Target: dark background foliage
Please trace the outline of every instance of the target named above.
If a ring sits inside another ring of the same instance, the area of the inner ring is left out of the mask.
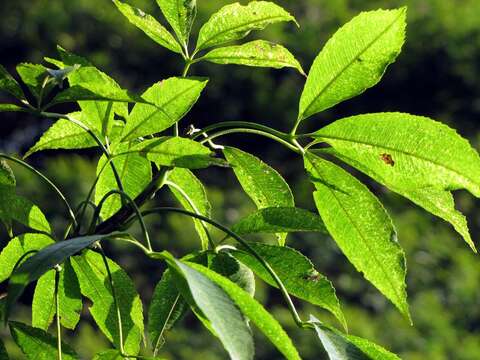
[[[409,299],[414,323],[414,328],[349,264],[330,239],[314,234],[289,236],[287,244],[301,250],[313,260],[317,268],[333,281],[344,308],[351,333],[376,341],[407,359],[451,359],[472,360],[480,358],[480,294],[477,288],[480,280],[480,267],[477,258],[447,224],[426,214],[405,200],[373,182],[368,182],[392,215],[407,255]],[[301,26],[275,25],[265,31],[251,34],[251,38],[265,38],[283,44],[292,51],[307,69],[326,40],[338,27],[362,10],[408,5],[408,23],[406,44],[397,62],[390,66],[380,84],[361,95],[307,121],[301,131],[314,130],[340,117],[366,112],[399,111],[424,115],[449,124],[479,148],[480,82],[480,3],[476,0],[413,0],[407,1],[311,0],[291,1],[277,1],[296,16]],[[180,73],[183,65],[179,57],[158,46],[126,21],[108,0],[1,0],[0,45],[1,63],[13,73],[16,64],[24,61],[40,63],[44,56],[55,57],[57,44],[88,58],[101,69],[110,74],[124,87],[140,92],[155,82]],[[190,123],[200,128],[218,121],[237,120],[256,121],[287,132],[293,124],[304,79],[292,70],[274,70],[198,63],[192,69],[191,75],[207,76],[211,79],[201,100],[180,124],[184,131]],[[32,156],[30,161],[41,168],[64,189],[74,204],[82,200],[93,180],[99,154],[89,151],[78,153],[57,151]],[[293,187],[297,203],[312,210],[311,187],[306,180],[300,159],[268,140],[246,136],[232,136],[221,141],[254,153],[279,170]],[[216,218],[229,224],[253,209],[253,205],[240,191],[230,170],[213,168],[197,172],[207,185]],[[172,359],[225,359],[226,355],[215,340],[188,315],[180,327],[169,333],[162,355]],[[22,154],[49,125],[48,121],[21,114],[2,114],[0,145],[1,151]],[[172,215],[167,218],[149,219],[157,248],[167,248],[179,256],[199,245],[189,220]],[[137,251],[121,246],[109,246],[107,253],[123,265],[134,279],[146,306],[162,270],[157,264],[141,260]],[[271,308],[297,343],[305,359],[317,359],[325,357],[314,335],[296,329],[281,301],[278,291],[268,289],[259,282],[256,296]],[[43,184],[21,169],[15,167],[20,191],[41,206],[54,226],[60,229],[65,222],[61,206]],[[70,341],[86,359],[96,350],[108,347],[107,340],[94,328],[85,310],[85,320],[76,335],[70,334]],[[456,196],[458,207],[468,215],[474,242],[478,238],[480,222],[475,199],[460,191]],[[193,34],[212,12],[229,2],[198,0],[199,12]],[[264,338],[257,337],[257,359],[275,359],[279,357]],[[160,19],[160,12],[153,0],[130,1]],[[319,309],[303,304],[304,314],[313,313],[338,325]],[[28,319],[28,293],[23,307],[18,310],[17,317]],[[162,204],[174,202],[168,194],[162,194],[155,200]],[[2,234],[0,248],[6,244],[6,235]],[[2,338],[9,338],[2,329]],[[7,345],[15,353],[14,345]]]

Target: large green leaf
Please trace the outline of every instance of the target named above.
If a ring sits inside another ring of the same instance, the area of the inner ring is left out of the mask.
[[[167,166],[193,169],[204,168],[213,165],[224,165],[224,162],[212,156],[213,154],[209,148],[195,141],[186,138],[176,137],[162,137],[143,141],[132,148],[132,151],[136,151],[151,161],[160,166]]]
[[[175,324],[184,314],[188,308],[188,305],[178,291],[174,281],[174,278],[168,269],[162,274],[162,278],[155,288],[150,305],[148,313],[148,331],[150,340],[155,350],[158,350],[164,341],[165,333],[171,329]]]
[[[229,297],[241,311],[244,315],[248,317],[258,328],[275,346],[283,355],[287,359],[301,359],[291,340],[281,326],[269,312],[265,310],[261,304],[251,297],[249,293],[245,291],[228,279],[201,265],[192,263],[188,263],[188,267],[177,260],[177,265],[182,269],[184,273],[188,273],[187,277],[193,273],[196,278],[200,275],[218,285]],[[228,317],[223,320],[228,322]],[[232,356],[233,360],[238,358]],[[202,296],[208,295],[208,293]]]
[[[294,199],[291,191],[288,185],[278,172],[254,156],[233,147],[225,147],[223,152],[227,160],[232,167],[236,176],[245,192],[253,201],[256,205],[258,209],[269,207],[294,207]],[[278,233],[278,241],[282,246],[285,242],[286,234]]]
[[[316,156],[307,153],[305,160],[305,166],[317,191],[313,192],[317,208],[329,232],[342,251],[355,267],[359,271],[389,299],[396,305],[403,315],[409,318],[405,280],[406,272],[405,255],[398,242],[395,230],[389,215],[375,196],[369,191],[367,187],[344,170],[339,167]]]
[[[166,48],[174,52],[182,54],[182,50],[175,39],[155,18],[139,9],[131,6],[127,3],[123,3],[117,0],[113,0],[114,3],[123,15],[127,18],[129,22],[136,26],[157,43]]]
[[[234,64],[259,67],[265,67],[278,68],[289,67],[297,69],[300,73],[305,74],[300,64],[290,52],[283,46],[263,40],[256,40],[245,44],[218,48],[210,51],[201,58],[217,64]]]
[[[315,60],[310,71],[300,100],[299,115],[299,121],[314,114],[331,107],[340,102],[355,96],[374,85],[379,81],[388,65],[393,62],[400,51],[404,41],[406,8],[402,8],[394,10],[379,10],[361,13],[337,31],[327,43]]]
[[[117,314],[106,268],[101,255],[92,251],[86,251],[82,256],[75,256],[72,260],[72,265],[78,278],[82,294],[91,300],[93,304],[89,309],[92,316],[101,330],[118,349],[120,345],[119,338],[119,331],[117,321]],[[140,349],[140,345],[143,335],[143,307],[139,296],[130,278],[116,263],[109,259],[107,259],[112,275],[114,286],[122,321],[123,336],[125,352],[131,355],[137,355]]]
[[[5,311],[6,319],[10,310],[15,302],[23,292],[25,288],[29,283],[38,279],[49,270],[53,269],[57,265],[62,263],[71,256],[90,246],[96,242],[108,237],[111,235],[93,235],[74,238],[52,244],[43,248],[34,255],[30,257],[17,268],[10,278],[9,282],[8,293],[6,300]]]
[[[24,324],[17,322],[10,322],[9,325],[12,338],[29,360],[50,360],[58,358],[57,343],[57,339],[43,330],[37,328],[33,328]],[[65,360],[75,360],[79,359],[74,350],[64,343],[62,343],[62,358]]]
[[[204,187],[200,181],[190,170],[181,168],[174,168],[169,174],[167,184],[177,200],[178,200],[185,209],[210,218],[211,212],[211,206]],[[203,249],[208,248],[209,241],[208,236],[208,225],[200,220],[196,219],[193,219],[196,230],[201,240]]]
[[[0,67],[0,90],[6,91],[7,92],[14,96],[18,99],[25,99],[25,95],[24,95],[23,91],[18,83],[7,71],[1,64]]]
[[[196,0],[156,0],[163,14],[175,32],[178,38],[184,45],[188,44],[188,40],[193,22],[196,15]]]
[[[123,186],[123,190],[133,199],[145,188],[150,181],[152,176],[152,171],[150,161],[136,152],[130,152],[130,144],[126,143],[116,144],[113,150],[113,155],[118,154],[122,154],[114,158],[113,162],[118,173]],[[107,159],[104,154],[100,159],[97,166],[97,174],[99,177],[95,192],[95,202],[97,205],[107,193],[114,189],[118,189],[118,187],[113,171],[110,165],[105,166]],[[103,219],[107,219],[120,209],[122,203],[120,195],[115,194],[109,197],[104,203],[100,213]],[[104,168],[103,172],[100,175],[100,171]]]
[[[263,244],[251,242],[249,244],[272,268],[283,283],[289,293],[301,299],[321,307],[331,312],[346,329],[346,322],[333,286],[331,282],[323,275],[316,271],[311,261],[306,257],[296,250],[288,247]],[[260,278],[272,286],[277,286],[274,280],[259,261],[242,247],[241,250],[235,250],[231,253],[243,263],[253,270]]]
[[[82,307],[81,295],[78,280],[68,259],[63,265],[60,274],[58,287],[59,301],[59,315],[62,326],[74,330],[80,318],[80,314]],[[32,326],[47,330],[52,321],[56,312],[55,295],[54,297],[55,285],[55,270],[50,270],[39,278],[36,286],[32,304]]]
[[[371,342],[362,338],[350,335],[346,335],[331,327],[327,326],[311,315],[310,322],[314,327],[328,355],[330,360],[401,360],[398,356]]]
[[[252,30],[260,30],[273,23],[289,21],[295,21],[294,17],[282,8],[272,2],[260,1],[253,1],[244,6],[239,3],[230,4],[225,6],[211,16],[211,17],[200,29],[196,47],[197,51],[207,48],[243,38],[249,34]]]
[[[10,240],[8,244],[3,248],[0,254],[0,276],[0,283],[8,279],[11,275],[15,265],[25,253],[36,250],[39,250],[54,243],[51,237],[43,234],[33,233],[26,233]]]
[[[168,128],[181,119],[191,108],[197,100],[208,81],[202,80],[172,77],[157,83],[152,86],[143,93],[142,97],[146,100],[154,104],[154,106],[143,104],[136,104],[129,115],[123,135],[123,140],[131,140],[135,138],[160,132]]]
[[[443,124],[424,117],[401,113],[376,113],[345,118],[337,121],[319,130],[315,136],[318,140],[328,142],[334,149],[334,155],[358,168],[379,182],[411,200],[428,211],[450,222],[470,246],[474,249],[465,218],[455,210],[453,199],[449,191],[457,189],[466,189],[476,196],[480,197],[480,158],[477,153],[465,139],[458,135],[456,131]]]
[[[26,63],[22,63],[17,65],[16,69],[22,80],[27,86],[31,93],[39,100],[42,89],[41,91],[45,79],[48,75],[47,69],[43,65],[37,64]],[[55,85],[52,83],[48,83],[50,84],[45,84],[45,90],[51,89]]]
[[[232,231],[238,234],[263,233],[296,232],[306,231],[327,233],[325,226],[322,220],[319,216],[301,208],[289,207],[267,207],[259,210],[247,216],[236,223],[232,227]]]
[[[60,119],[55,122],[50,128],[45,131],[35,145],[30,148],[23,158],[25,158],[36,152],[49,149],[80,149],[98,146],[95,140],[82,128],[68,120]],[[68,115],[76,119],[81,119],[82,117],[81,112],[76,112]]]

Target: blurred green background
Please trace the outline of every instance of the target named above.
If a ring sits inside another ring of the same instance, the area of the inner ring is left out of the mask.
[[[407,255],[409,300],[414,323],[413,327],[348,263],[331,239],[314,234],[290,235],[286,242],[310,257],[318,269],[333,281],[344,309],[351,333],[373,340],[407,359],[446,359],[475,360],[480,358],[480,265],[477,258],[449,225],[428,215],[397,195],[357,174],[361,179],[366,180],[391,213]],[[248,38],[265,38],[283,44],[292,51],[307,69],[322,46],[338,27],[363,10],[408,6],[407,42],[396,63],[390,66],[380,84],[361,95],[305,122],[304,131],[314,130],[338,118],[363,112],[400,111],[424,115],[449,124],[479,148],[480,80],[480,0],[413,0],[409,1],[359,0],[283,0],[277,2],[295,15],[301,25],[299,29],[290,24],[270,26],[266,31],[252,33]],[[41,63],[44,56],[55,57],[57,44],[88,58],[101,69],[110,74],[124,87],[140,92],[159,80],[179,74],[183,66],[181,58],[158,46],[123,18],[109,0],[1,0],[0,45],[1,63],[13,73],[16,64],[25,61]],[[192,68],[191,75],[207,76],[211,79],[204,95],[181,123],[183,131],[191,124],[202,127],[218,121],[237,120],[255,121],[287,132],[293,124],[304,79],[292,70],[274,70],[198,63]],[[80,202],[93,182],[98,154],[91,151],[73,152],[56,151],[32,156],[30,161],[58,183],[74,204]],[[303,172],[301,161],[278,145],[261,138],[232,136],[221,141],[254,153],[275,167],[290,182],[299,206],[312,210],[311,187]],[[169,333],[161,354],[168,359],[225,359],[226,355],[216,340],[196,322],[193,316],[187,316],[177,328]],[[215,218],[229,224],[255,208],[242,192],[230,170],[210,168],[196,173],[207,184]],[[23,115],[2,113],[0,150],[22,155],[49,125],[49,121]],[[157,249],[166,248],[179,255],[198,247],[199,243],[189,221],[173,215],[163,218],[148,219]],[[141,259],[138,252],[130,248],[109,245],[107,253],[125,267],[134,280],[146,306],[163,269],[155,263]],[[304,359],[326,359],[314,334],[296,329],[281,300],[280,293],[257,282],[257,298],[272,309],[299,347]],[[43,183],[15,166],[20,191],[40,205],[55,228],[60,231],[66,222],[61,207]],[[68,333],[68,340],[86,360],[100,349],[108,348],[108,342],[94,327],[85,308],[84,320],[76,334]],[[475,199],[465,192],[457,192],[458,208],[467,214],[474,241],[478,238],[480,222]],[[199,12],[193,33],[216,10],[229,1],[198,0]],[[280,355],[258,334],[257,343],[257,359],[281,359]],[[154,0],[133,1],[129,2],[160,19],[161,15]],[[311,313],[339,325],[321,310],[298,302],[305,316]],[[22,358],[3,328],[0,333],[15,360]],[[18,307],[17,318],[29,321],[28,306]],[[162,193],[155,200],[161,204],[174,203],[169,193]],[[2,232],[0,248],[6,244],[6,235]],[[32,291],[22,299],[27,305]],[[8,101],[1,93],[0,101]]]

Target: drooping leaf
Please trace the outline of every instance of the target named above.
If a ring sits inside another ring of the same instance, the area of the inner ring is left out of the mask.
[[[295,232],[303,232],[303,231],[328,233],[322,220],[319,216],[301,208],[289,207],[267,207],[259,210],[248,215],[233,225],[231,229],[238,234],[264,233]]]
[[[331,107],[342,101],[353,97],[376,84],[382,76],[387,66],[394,61],[400,51],[404,41],[406,8],[391,10],[379,10],[361,13],[337,31],[327,43],[314,61],[310,71],[300,100],[299,115],[300,121],[314,114]]]
[[[209,80],[200,80],[188,78],[178,78],[174,77],[158,82],[152,86],[143,93],[142,97],[149,102],[154,104],[155,106],[143,104],[136,104],[129,115],[123,136],[123,141],[130,140],[143,136],[160,132],[168,128],[181,119],[191,108],[195,103]]]
[[[401,113],[376,113],[344,118],[333,123],[316,132],[316,139],[329,143],[334,149],[334,155],[351,164],[394,191],[406,197],[433,214],[451,223],[474,250],[474,245],[470,237],[465,218],[455,210],[450,190],[466,189],[476,196],[480,197],[480,159],[477,153],[466,140],[458,135],[454,130],[443,124],[424,117]]]
[[[211,256],[209,268],[214,271],[230,280],[253,297],[255,293],[255,278],[252,270],[230,254],[230,252],[225,250],[217,253]]]
[[[193,22],[197,11],[196,4],[196,0],[156,0],[163,14],[175,32],[179,40],[184,44],[188,44],[188,40]]]
[[[127,3],[123,3],[117,0],[113,0],[114,3],[123,15],[127,18],[129,22],[136,26],[158,44],[174,52],[182,54],[182,50],[181,48],[175,39],[155,18],[139,9],[131,6]]]
[[[68,120],[60,119],[55,122],[50,128],[46,130],[36,144],[30,148],[23,158],[25,158],[36,152],[51,149],[81,149],[98,146],[97,144],[90,134],[77,125]],[[76,119],[81,119],[82,116],[80,112],[76,112],[68,115]]]
[[[81,293],[92,301],[93,305],[88,309],[100,329],[115,346],[119,349],[119,334],[117,322],[117,315],[111,288],[109,284],[107,271],[101,255],[92,251],[86,251],[83,255],[72,258],[72,265],[78,278],[80,285]],[[143,307],[139,296],[129,276],[112,260],[108,259],[109,267],[112,273],[113,283],[121,316],[125,352],[131,355],[137,355],[140,349],[140,345],[143,335]]]
[[[190,170],[181,168],[175,168],[169,173],[168,180],[168,185],[175,197],[185,209],[210,218],[211,212],[211,206],[204,187],[200,181]],[[207,249],[209,241],[207,232],[209,225],[197,219],[193,219],[196,230],[202,242],[202,248]]]
[[[97,235],[78,237],[55,243],[43,248],[20,265],[11,276],[9,282],[8,291],[5,308],[5,315],[7,320],[12,306],[23,292],[25,288],[29,283],[38,279],[49,270],[53,269],[55,265],[62,264],[66,259],[96,242],[108,237],[112,234],[107,235]]]
[[[327,326],[311,315],[310,318],[310,322],[314,327],[328,355],[330,360],[400,360],[400,358],[394,354],[386,350],[380,346],[365,339],[350,335],[346,335],[331,327]]]
[[[80,318],[80,314],[82,307],[81,295],[78,280],[68,259],[62,266],[59,279],[58,291],[59,297],[60,321],[63,327],[74,330]],[[42,329],[46,331],[51,323],[56,312],[55,295],[54,297],[55,285],[55,270],[50,270],[39,278],[36,286],[32,304],[32,326]]]
[[[165,333],[171,329],[181,318],[188,309],[188,305],[178,291],[173,278],[169,270],[167,269],[162,276],[162,278],[155,288],[150,305],[148,313],[148,331],[150,340],[154,349],[158,350],[164,342]]]
[[[126,143],[116,144],[113,150],[113,155],[122,154],[114,158],[113,162],[119,174],[123,186],[123,190],[133,199],[145,188],[150,181],[152,176],[151,162],[139,154],[134,152],[130,152],[130,144]],[[100,172],[108,160],[104,154],[100,159],[97,166],[97,174],[99,177],[95,192],[95,203],[98,204],[105,195],[113,189],[119,189],[112,169],[109,163],[100,175]],[[104,203],[100,213],[103,219],[107,219],[120,209],[122,204],[120,195],[111,195]]]
[[[11,275],[15,265],[25,253],[35,250],[39,250],[54,243],[51,237],[43,234],[33,233],[27,233],[12,239],[2,250],[0,254],[0,276],[0,283],[8,279]]]
[[[183,272],[195,277],[202,276],[208,279],[221,288],[241,311],[245,316],[249,318],[283,355],[287,359],[301,359],[291,340],[281,326],[269,312],[265,310],[261,304],[251,297],[249,293],[245,291],[228,279],[201,265],[188,262],[188,266],[178,261],[177,266],[181,267]],[[232,356],[233,360],[237,358]]]
[[[9,325],[12,338],[29,360],[50,360],[58,358],[57,343],[57,339],[48,333],[40,329],[31,327],[18,322],[10,322]],[[66,344],[62,342],[62,358],[65,360],[78,360],[79,358],[72,348]]]
[[[288,247],[249,242],[249,244],[272,268],[283,283],[289,293],[301,299],[323,308],[331,312],[340,322],[345,329],[346,327],[346,322],[333,286],[331,282],[323,275],[316,271],[311,261],[306,257],[296,250]],[[231,253],[243,263],[255,272],[255,274],[270,285],[277,287],[276,283],[272,277],[258,260],[242,247],[238,250],[232,250]]]
[[[25,99],[25,95],[24,95],[23,91],[18,83],[7,71],[1,64],[0,66],[0,89],[9,93],[15,97],[20,100]]]
[[[315,203],[327,229],[342,251],[353,265],[397,307],[403,315],[409,318],[405,279],[406,273],[405,255],[398,242],[395,229],[388,214],[376,197],[361,182],[339,167],[314,155],[307,153],[305,160],[305,166],[316,189],[314,196]]]
[[[16,69],[22,80],[27,86],[31,93],[38,99],[40,98],[41,90],[45,79],[48,75],[47,69],[43,65],[37,64],[26,63],[22,63],[17,65]],[[54,86],[53,82],[46,85],[46,89],[52,88]]]
[[[25,112],[27,111],[26,108],[13,104],[0,104],[0,112]]]
[[[211,16],[211,17],[200,29],[196,47],[198,51],[210,47],[220,45],[225,43],[243,38],[249,34],[252,30],[259,30],[263,29],[270,24],[281,22],[295,21],[294,17],[281,7],[271,2],[263,1],[253,1],[244,6],[239,3],[230,4],[225,6]]]
[[[286,48],[281,45],[262,40],[256,40],[245,44],[218,48],[212,50],[202,57],[201,59],[220,64],[234,64],[259,67],[266,67],[277,68],[289,67],[297,69],[301,74],[305,74],[300,64],[290,52]]]
[[[143,141],[131,149],[137,151],[151,161],[160,166],[167,166],[193,169],[204,168],[213,165],[224,165],[223,161],[212,156],[213,154],[209,148],[195,141],[186,138],[176,137],[162,137]]]
[[[233,147],[225,147],[223,151],[226,159],[232,167],[235,174],[245,192],[252,200],[256,205],[258,209],[269,207],[294,207],[294,199],[291,191],[288,185],[278,172],[254,156]],[[286,233],[280,233],[277,235],[279,244],[284,245],[286,236]]]

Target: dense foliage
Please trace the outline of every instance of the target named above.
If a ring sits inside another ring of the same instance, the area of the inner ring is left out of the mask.
[[[166,262],[169,268],[158,285],[149,308],[148,329],[154,355],[162,344],[163,334],[190,308],[210,331],[217,336],[233,359],[253,358],[253,344],[248,319],[264,333],[287,359],[300,357],[278,322],[253,298],[252,271],[268,283],[279,288],[298,327],[316,331],[331,359],[397,357],[364,340],[342,333],[312,316],[308,322],[300,319],[289,294],[329,310],[345,326],[345,320],[331,283],[315,270],[307,258],[285,245],[286,233],[298,231],[328,232],[355,267],[409,318],[405,281],[405,257],[387,212],[368,188],[330,160],[342,160],[437,216],[451,223],[475,251],[464,217],[455,210],[450,190],[465,188],[478,197],[479,157],[467,142],[448,127],[427,118],[399,113],[367,114],[341,119],[310,134],[297,134],[298,127],[311,116],[355,95],[376,84],[400,51],[404,39],[405,9],[361,13],[335,33],[314,61],[300,99],[299,114],[289,134],[254,123],[225,121],[203,129],[191,128],[186,137],[179,137],[178,123],[198,99],[208,82],[204,79],[185,77],[190,67],[200,61],[253,66],[291,67],[303,74],[302,67],[285,47],[260,40],[238,45],[215,48],[198,57],[200,51],[245,37],[249,32],[279,21],[295,21],[291,14],[273,3],[253,2],[246,6],[235,4],[224,7],[200,28],[196,47],[190,56],[188,42],[195,11],[195,3],[158,2],[176,37],[145,12],[115,1],[122,14],[159,44],[183,56],[185,64],[183,75],[154,84],[140,96],[120,88],[115,81],[84,59],[59,47],[60,60],[47,59],[57,70],[34,64],[21,64],[16,68],[29,94],[3,69],[1,87],[19,100],[17,104],[2,104],[2,111],[20,111],[58,120],[25,155],[48,149],[78,149],[98,146],[103,155],[99,162],[96,181],[88,198],[74,212],[57,187],[44,177],[66,204],[72,220],[63,237],[52,246],[51,228],[40,209],[26,199],[15,194],[15,177],[4,162],[2,170],[3,221],[13,238],[12,221],[20,222],[36,232],[15,237],[2,253],[3,260],[12,263],[3,280],[10,278],[5,317],[27,284],[38,279],[32,307],[32,327],[10,321],[12,336],[28,357],[33,340],[45,347],[45,354],[54,354],[56,341],[45,331],[56,317],[57,327],[76,328],[82,295],[93,302],[90,311],[97,324],[117,349],[97,357],[101,358],[114,354],[137,355],[143,335],[142,305],[128,275],[103,253],[99,240],[123,241],[139,247],[151,258]],[[289,186],[276,171],[252,155],[237,149],[213,144],[214,138],[235,133],[245,133],[270,137],[304,158],[305,168],[315,188],[314,199],[321,217],[296,207]],[[190,170],[212,166],[231,167],[244,190],[259,209],[229,229],[210,218],[210,206],[201,183]],[[194,217],[202,251],[177,259],[166,251],[153,251],[144,217],[151,214],[175,212]],[[139,210],[165,184],[177,198],[184,209],[167,207]],[[261,232],[277,233],[278,246],[246,242],[241,236]],[[80,111],[68,114],[49,112],[49,107],[66,102],[78,102]],[[212,226],[223,231],[236,245],[222,245],[211,236]],[[137,220],[143,228],[144,246],[128,232],[128,227]],[[63,349],[65,359],[76,355],[58,339],[57,347]],[[3,154],[5,159],[17,162],[44,176],[21,160]],[[84,220],[89,206],[94,208],[90,223]],[[172,127],[174,136],[158,136]],[[66,78],[70,87],[62,89]]]

